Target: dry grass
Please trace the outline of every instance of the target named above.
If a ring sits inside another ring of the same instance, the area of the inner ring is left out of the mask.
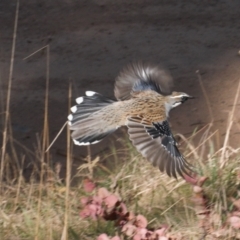
[[[8,92],[7,96],[6,107],[3,111],[4,115],[3,144],[1,150],[0,195],[0,239],[34,239],[39,240],[44,239],[95,239],[98,234],[105,232],[113,235],[116,230],[112,223],[99,221],[96,222],[79,218],[80,198],[86,195],[82,188],[81,180],[76,186],[70,186],[70,182],[75,177],[82,176],[89,176],[97,180],[98,186],[103,186],[116,193],[124,200],[128,208],[135,212],[139,212],[147,217],[152,227],[165,223],[172,227],[173,231],[181,233],[185,239],[200,239],[199,227],[193,204],[191,200],[192,194],[192,187],[183,180],[176,181],[160,173],[149,164],[126,142],[125,154],[127,159],[119,159],[119,163],[112,171],[101,165],[101,156],[90,161],[90,156],[84,165],[80,166],[78,176],[71,176],[71,142],[68,130],[67,145],[67,158],[66,183],[59,181],[60,164],[54,170],[51,166],[51,158],[46,150],[49,146],[48,131],[48,96],[49,70],[49,46],[44,46],[47,50],[46,63],[46,93],[44,127],[42,136],[37,143],[39,150],[35,153],[37,166],[33,166],[33,171],[29,182],[25,181],[21,166],[24,159],[14,159],[14,144],[10,154],[7,150],[7,146],[13,143],[9,123],[9,109],[11,97],[11,90],[18,12],[17,5],[13,43]],[[226,132],[226,137],[223,147],[219,149],[214,148],[214,138],[216,133],[211,133],[211,125],[196,131],[190,139],[186,139],[182,136],[184,143],[182,147],[187,157],[196,167],[199,174],[209,177],[204,189],[211,207],[218,216],[218,223],[213,223],[220,229],[227,216],[227,212],[231,210],[232,206],[230,199],[232,197],[239,198],[240,184],[240,160],[239,149],[234,149],[227,145],[232,123],[235,107],[239,92],[238,88]],[[196,146],[192,144],[194,137],[199,134],[202,136],[201,140]],[[69,90],[69,99],[72,94]],[[36,179],[36,175],[41,177]]]
[[[1,183],[0,206],[0,239],[95,239],[98,234],[105,232],[114,235],[115,228],[111,223],[80,219],[79,214],[80,198],[87,195],[82,188],[82,182],[74,186],[70,186],[69,182],[73,177],[67,169],[68,184],[64,184],[60,181],[59,171],[60,165],[53,169],[46,163],[51,160],[44,155],[44,159],[36,158],[41,163],[40,181],[35,180],[35,176],[40,174],[34,171],[29,183],[24,180],[21,167],[16,165],[11,177],[6,175]],[[127,146],[125,150],[129,155],[123,165],[116,165],[114,170],[101,168],[100,158],[93,159],[92,161],[80,166],[78,176],[87,176],[96,179],[97,185],[105,187],[121,196],[129,209],[146,216],[152,228],[166,222],[174,231],[180,233],[187,239],[199,239],[199,226],[192,201],[192,186],[181,179],[177,181],[169,178],[150,165],[133,149]],[[204,189],[212,207],[217,214],[221,216],[219,224],[223,224],[227,217],[226,213],[232,208],[230,197],[237,198],[240,184],[239,174],[240,159],[236,150],[228,147],[225,151],[225,167],[221,170],[219,160],[222,151],[216,151],[210,137],[202,147],[188,158],[197,163],[195,157],[199,158],[198,154],[203,146],[208,153],[207,159],[198,161],[197,168],[200,174],[209,177]],[[11,157],[5,158],[3,173],[9,172],[8,167],[12,164]],[[192,151],[195,147],[190,142],[185,147],[185,154]]]

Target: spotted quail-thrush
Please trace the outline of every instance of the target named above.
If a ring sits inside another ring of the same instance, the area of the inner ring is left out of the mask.
[[[127,125],[130,139],[139,152],[155,166],[159,167],[160,171],[165,172],[170,176],[177,178],[177,174],[183,177],[191,173],[191,166],[184,158],[179,151],[176,141],[170,129],[168,121],[169,113],[171,109],[180,105],[192,97],[185,93],[179,92],[171,92],[172,84],[172,79],[169,73],[165,70],[157,66],[139,64],[132,64],[123,69],[116,79],[114,92],[117,100],[113,100],[93,91],[86,91],[86,96],[80,97],[75,100],[77,104],[71,108],[71,113],[68,117],[68,122],[71,130],[73,130],[72,137],[75,144],[80,145],[85,145],[94,144],[98,142],[121,126]]]

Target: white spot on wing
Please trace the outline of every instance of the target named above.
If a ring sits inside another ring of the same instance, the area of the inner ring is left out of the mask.
[[[70,122],[73,118],[73,115],[71,114],[69,116],[68,114],[68,119]]]
[[[84,146],[90,145],[91,144],[95,144],[99,142],[100,141],[95,141],[91,143],[87,142],[80,142],[74,139],[73,140],[75,145]]]
[[[83,143],[78,141],[74,139],[73,140],[75,145],[83,146],[88,145],[90,145],[90,143]]]
[[[74,113],[77,111],[77,106],[73,106],[72,108],[71,106],[71,112]]]
[[[86,96],[88,96],[90,97],[96,94],[96,92],[91,91],[87,91],[85,92]]]
[[[76,100],[77,105],[78,104],[81,104],[83,101],[83,97],[78,97]]]

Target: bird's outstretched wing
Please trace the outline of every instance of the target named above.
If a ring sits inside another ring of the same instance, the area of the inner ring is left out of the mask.
[[[170,176],[177,178],[177,173],[184,178],[184,174],[189,175],[192,170],[190,165],[184,158],[179,151],[176,145],[177,144],[172,134],[167,121],[156,123],[151,124],[146,122],[140,117],[134,117],[128,119],[127,123],[130,139],[140,153],[151,162],[154,166],[159,167],[160,171],[165,172]]]
[[[116,79],[114,92],[115,96],[118,100],[125,100],[130,99],[135,92],[143,91],[148,90],[152,90],[157,92],[163,95],[167,95],[171,94],[171,89],[173,85],[173,81],[170,73],[166,70],[158,66],[154,66],[149,64],[138,63],[134,63],[129,65],[122,70],[119,75]]]

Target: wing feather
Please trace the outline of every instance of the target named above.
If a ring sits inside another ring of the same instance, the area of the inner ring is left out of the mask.
[[[184,174],[189,175],[192,170],[190,165],[184,158],[179,151],[176,145],[176,141],[173,136],[170,129],[167,121],[163,121],[162,123],[147,123],[140,117],[136,117],[132,118],[129,118],[127,122],[129,136],[133,144],[141,154],[149,160],[153,165],[158,167],[161,172],[166,172],[170,176],[177,178],[177,174],[184,178]]]
[[[173,85],[173,81],[171,76],[169,72],[162,68],[148,64],[138,63],[134,63],[136,64],[131,64],[124,68],[116,79],[115,86],[115,91],[114,89],[115,97],[119,100],[126,100],[131,98],[133,93],[141,91],[152,90],[157,92],[163,95],[167,95],[171,94],[171,89]]]

